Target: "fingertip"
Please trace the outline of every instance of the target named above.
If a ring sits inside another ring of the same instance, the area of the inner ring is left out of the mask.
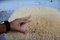
[[[23,18],[30,19],[31,16],[27,16],[29,17],[25,17]]]

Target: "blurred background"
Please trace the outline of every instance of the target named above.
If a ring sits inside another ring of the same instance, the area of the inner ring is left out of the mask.
[[[12,10],[16,8],[16,7],[27,6],[49,6],[54,7],[58,9],[60,9],[60,0],[9,0],[11,1],[7,0],[1,0],[0,3],[0,10]]]
[[[18,7],[27,6],[47,6],[55,8],[60,11],[60,0],[0,0],[0,21],[8,20],[10,16],[14,10],[15,9]],[[0,36],[0,40],[6,40],[6,36],[5,38],[6,34],[1,34]]]

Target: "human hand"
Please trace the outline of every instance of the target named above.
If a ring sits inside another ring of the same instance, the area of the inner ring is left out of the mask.
[[[29,18],[31,17],[25,17],[17,19],[16,19],[11,22],[10,23],[11,28],[10,26],[11,30],[11,31],[15,31],[24,33],[27,32],[27,29],[23,29],[22,26],[23,25],[27,23],[28,22],[30,22]]]

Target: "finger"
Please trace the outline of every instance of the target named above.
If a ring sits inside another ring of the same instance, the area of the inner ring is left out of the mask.
[[[26,20],[30,19],[30,15],[29,17],[23,17],[18,20],[22,21],[28,21]]]
[[[19,21],[22,22],[26,23],[32,21],[30,19],[28,20],[24,21],[26,20]]]
[[[25,29],[22,27],[21,27],[17,29],[18,32],[25,33],[27,32],[27,29]]]
[[[21,33],[26,33],[28,31],[26,30],[20,30]]]
[[[29,17],[23,17],[21,18],[26,20],[30,18],[32,16],[27,16]]]
[[[20,24],[21,26],[27,23],[31,22],[31,20],[27,20],[29,21],[21,21]]]

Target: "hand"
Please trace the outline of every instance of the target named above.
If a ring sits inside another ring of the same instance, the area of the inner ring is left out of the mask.
[[[29,18],[31,17],[24,17],[22,18],[16,19],[11,22],[10,21],[11,28],[10,26],[11,30],[12,31],[16,31],[24,33],[27,32],[27,29],[23,29],[22,26],[23,25],[27,23],[28,22],[30,22]]]

